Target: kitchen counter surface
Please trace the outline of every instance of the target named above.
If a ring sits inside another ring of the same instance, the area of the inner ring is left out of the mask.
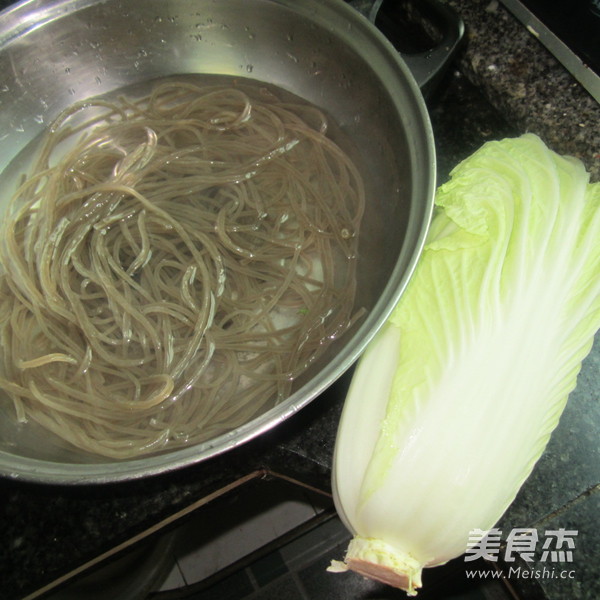
[[[466,27],[466,43],[459,61],[461,69],[503,115],[521,131],[536,132],[554,151],[579,157],[586,165],[594,181],[600,181],[600,106],[525,26],[524,26],[497,0],[480,1],[472,0],[448,0],[449,4],[462,16]]]
[[[149,479],[111,485],[71,487],[38,485],[14,480],[0,480],[0,527],[3,542],[0,548],[0,598],[7,600],[35,597],[39,590],[121,546],[126,546],[159,532],[212,500],[250,481],[271,475],[288,478],[327,493],[335,433],[350,372],[314,402],[273,431],[226,454],[199,465]],[[428,102],[438,151],[438,179],[444,182],[452,166],[478,148],[484,141],[530,131],[539,134],[556,151],[579,155],[598,180],[600,107],[501,4],[463,0],[448,0],[465,20],[467,38],[441,86]],[[600,536],[598,517],[600,506],[600,451],[598,441],[600,426],[600,339],[583,365],[576,388],[544,454],[499,525],[505,537],[512,528],[537,528],[540,542],[561,527],[573,533],[572,561],[549,561],[536,554],[532,575],[547,600],[600,598]],[[522,573],[510,581],[523,598],[530,598],[527,579]],[[568,571],[572,576],[541,577],[543,567],[553,567],[556,572]]]

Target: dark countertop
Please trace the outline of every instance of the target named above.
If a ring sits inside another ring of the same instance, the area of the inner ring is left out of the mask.
[[[226,454],[199,465],[149,479],[112,485],[72,487],[46,486],[7,480],[0,481],[0,529],[3,541],[0,550],[0,599],[21,599],[123,543],[149,535],[209,501],[248,480],[275,473],[327,492],[334,438],[349,373],[314,402],[274,430]],[[486,141],[526,131],[536,132],[558,151],[578,154],[598,180],[600,108],[546,51],[500,4],[470,0],[449,0],[463,17],[467,29],[466,42],[436,94],[428,100],[437,147],[439,182],[446,180],[451,167]],[[573,578],[538,580],[548,600],[568,598],[591,599],[600,598],[600,534],[598,526],[600,503],[599,395],[600,339],[581,370],[578,384],[540,462],[499,525],[505,533],[514,527],[536,527],[540,534],[563,527],[578,531],[572,561]],[[514,586],[527,594],[525,581],[515,579]],[[545,566],[538,560],[536,569]]]
[[[521,130],[537,133],[554,151],[579,157],[586,165],[594,181],[600,181],[600,106],[592,97],[523,25],[497,0],[448,0],[448,4],[460,13],[466,25],[466,44],[459,61],[461,70],[486,96],[495,107],[513,124]]]

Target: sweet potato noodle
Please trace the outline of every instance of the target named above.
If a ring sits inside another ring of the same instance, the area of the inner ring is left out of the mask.
[[[288,395],[293,381],[354,319],[356,240],[365,198],[359,172],[345,153],[327,137],[327,119],[313,107],[283,103],[264,90],[253,94],[239,87],[201,87],[183,80],[162,82],[144,99],[97,99],[75,105],[58,117],[46,133],[30,175],[19,187],[3,225],[0,254],[3,267],[0,283],[2,362],[1,387],[12,400],[19,421],[33,420],[77,447],[105,457],[124,459],[208,439],[238,426]]]

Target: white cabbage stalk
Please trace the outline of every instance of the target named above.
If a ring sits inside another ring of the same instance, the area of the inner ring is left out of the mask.
[[[494,526],[511,503],[543,451],[557,423],[600,324],[600,183],[592,185],[581,161],[552,153],[536,135],[488,143],[453,170],[450,181],[437,190],[436,211],[421,259],[396,309],[359,361],[344,406],[335,447],[333,485],[336,510],[353,536],[344,561],[331,563],[330,571],[352,570],[403,589],[413,596],[421,585],[421,569],[443,564],[465,552],[472,530],[488,530]]]

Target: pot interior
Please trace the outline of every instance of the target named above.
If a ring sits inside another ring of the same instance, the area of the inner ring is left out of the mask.
[[[340,1],[246,0],[174,0],[37,2],[16,5],[0,15],[0,170],[12,176],[16,172],[14,158],[65,108],[76,101],[175,75],[224,76],[272,85],[315,105],[329,115],[348,145],[366,185],[366,208],[359,236],[356,305],[365,308],[365,316],[348,332],[340,338],[297,380],[290,398],[239,428],[210,442],[156,456],[114,464],[68,448],[31,424],[17,425],[9,402],[0,403],[0,472],[45,480],[114,480],[161,471],[208,458],[248,439],[284,420],[324,390],[354,362],[396,303],[418,258],[430,216],[434,183],[434,157],[431,131],[422,97],[408,70],[390,46],[363,17]],[[0,208],[4,211],[8,194],[4,193]]]

